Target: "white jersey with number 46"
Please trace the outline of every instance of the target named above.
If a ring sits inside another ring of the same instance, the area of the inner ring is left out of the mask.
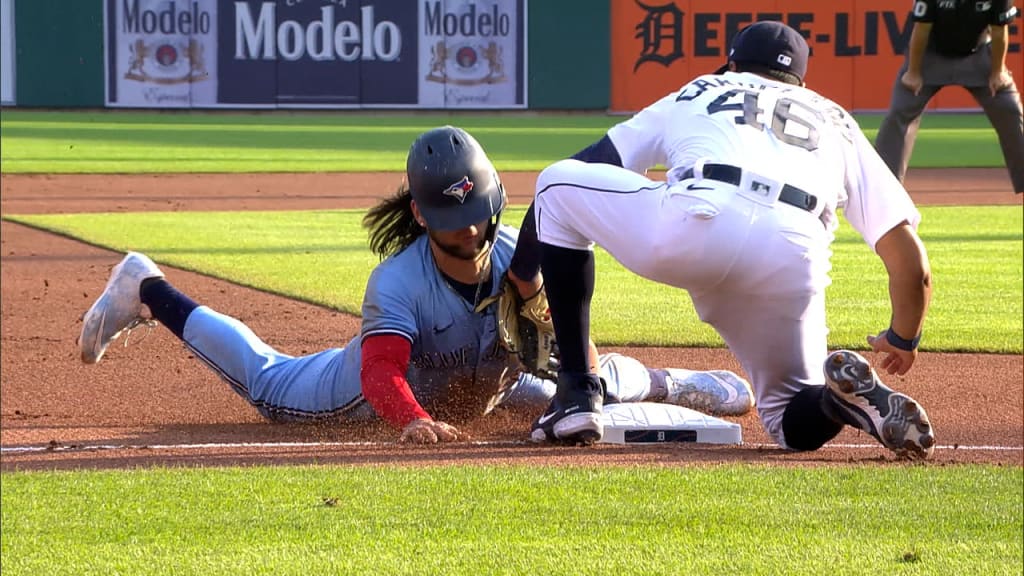
[[[758,410],[766,431],[785,447],[781,425],[783,412],[790,399],[804,387],[825,384],[821,366],[827,354],[825,289],[830,282],[831,249],[839,209],[872,249],[883,234],[905,221],[915,228],[921,217],[902,185],[894,178],[845,109],[812,91],[744,72],[701,76],[608,131],[624,167],[571,160],[556,161],[538,176],[535,202],[538,239],[544,243],[580,251],[598,244],[632,272],[652,280],[687,290],[700,318],[714,327],[737,357],[753,384]],[[665,181],[648,178],[645,172],[658,164],[668,169]],[[797,198],[815,197],[813,209],[793,205],[793,188]],[[726,169],[703,169],[708,164],[726,165]]]
[[[845,217],[872,247],[880,236],[904,219],[917,226],[918,216],[904,189],[876,153],[851,115],[837,104],[811,90],[779,82],[750,73],[727,72],[721,75],[703,75],[608,131],[626,168],[641,173],[658,164],[670,169],[667,175],[670,183],[699,160],[733,165],[799,188],[817,197],[816,212],[830,231],[836,228],[835,208],[845,207]]]

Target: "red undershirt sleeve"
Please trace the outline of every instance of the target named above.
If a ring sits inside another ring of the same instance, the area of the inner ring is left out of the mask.
[[[414,397],[405,376],[411,356],[411,344],[407,339],[396,335],[377,335],[363,339],[362,346],[361,384],[363,395],[379,416],[397,429],[401,429],[417,418],[431,419]]]

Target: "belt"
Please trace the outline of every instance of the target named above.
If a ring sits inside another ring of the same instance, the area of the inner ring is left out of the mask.
[[[785,183],[780,193],[779,201],[812,213],[817,206],[817,197],[798,188]],[[742,174],[742,169],[731,165],[710,163],[703,166],[703,178],[740,186]],[[692,167],[683,172],[680,179],[685,180],[696,176]]]

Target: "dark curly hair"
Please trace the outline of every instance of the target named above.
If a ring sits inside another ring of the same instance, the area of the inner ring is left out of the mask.
[[[408,186],[403,184],[394,195],[383,200],[367,212],[363,217],[362,224],[368,231],[370,248],[382,260],[405,249],[426,231],[415,219],[411,208],[412,197]]]

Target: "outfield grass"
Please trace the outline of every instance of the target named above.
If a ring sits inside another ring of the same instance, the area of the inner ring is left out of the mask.
[[[38,574],[265,574],[275,576],[321,574],[696,574],[828,574],[832,576],[874,574],[1019,575],[1022,557],[1021,469],[984,466],[946,468],[857,466],[789,469],[748,465],[732,465],[709,468],[440,467],[424,468],[346,468],[307,466],[276,469],[154,470],[4,474],[3,565],[4,576]]]
[[[424,115],[396,114],[368,114],[343,111],[324,113],[151,113],[127,111],[93,112],[55,112],[4,110],[0,113],[0,161],[3,173],[101,173],[218,172],[403,171],[409,144],[421,131],[449,122],[466,128],[478,138],[499,170],[539,170],[555,159],[567,157],[600,137],[607,128],[625,117],[600,114],[583,115],[533,114],[482,115],[473,113]],[[960,166],[987,167],[1004,165],[996,134],[983,114],[932,114],[924,116],[911,167]],[[869,115],[858,117],[868,137],[873,140],[881,116]]]
[[[378,260],[367,248],[365,231],[359,226],[364,211],[349,211],[96,214],[15,216],[9,218],[49,229],[117,251],[137,250],[148,254],[157,261],[358,315],[368,275]],[[936,286],[922,350],[1021,353],[1024,349],[1024,252],[1021,234],[1024,218],[1019,207],[924,207],[921,235],[929,250]],[[598,249],[597,284],[592,311],[592,334],[598,345],[723,346],[722,341],[712,329],[698,320],[686,292],[648,281],[627,271],[604,251]],[[866,349],[865,337],[887,327],[891,309],[883,264],[849,225],[843,225],[833,246],[833,285],[828,289],[829,343],[832,348]],[[521,222],[524,210],[520,207],[508,211],[505,222]]]

